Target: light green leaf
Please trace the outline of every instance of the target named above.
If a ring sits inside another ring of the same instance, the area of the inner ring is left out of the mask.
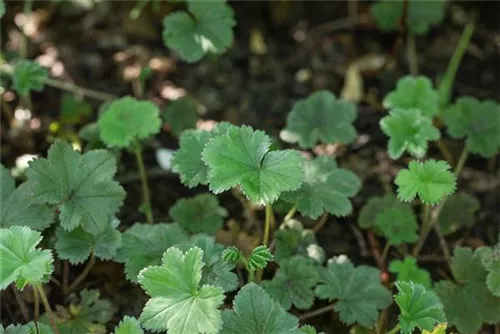
[[[158,107],[151,102],[137,100],[128,96],[113,101],[100,116],[98,122],[100,130],[100,136],[104,143],[110,147],[128,148],[133,144],[134,140],[140,140],[148,138],[160,131],[161,123]]]
[[[414,283],[423,285],[426,289],[430,289],[432,286],[432,280],[430,275],[428,271],[419,267],[418,267],[416,259],[410,256],[405,256],[404,261],[398,260],[394,260],[390,262],[389,268],[389,272],[396,274],[397,278],[397,281],[413,282]]]
[[[395,179],[395,183],[398,187],[398,196],[402,201],[407,202],[412,201],[418,194],[422,202],[428,204],[435,205],[446,196],[452,194],[456,188],[456,178],[454,174],[449,171],[450,167],[448,163],[444,161],[429,160],[425,162],[419,162],[414,160],[409,163],[409,170],[401,170]]]
[[[267,247],[267,246],[262,245],[255,248],[250,255],[247,261],[248,265],[248,270],[254,270],[263,269],[268,265],[266,264],[274,259],[274,258],[271,252]]]
[[[470,227],[474,225],[475,221],[475,214],[480,208],[480,202],[476,197],[464,192],[460,192],[450,196],[443,205],[438,216],[437,223],[439,224],[441,233],[446,236],[455,232],[463,227]]]
[[[273,301],[269,295],[260,287],[253,282],[244,286],[238,293],[233,302],[233,310],[224,310],[222,314],[223,325],[220,334],[300,334],[303,332],[298,329],[298,319],[284,310],[277,302]]]
[[[223,0],[212,0],[210,1],[187,1],[189,13],[183,11],[170,14],[166,16],[163,22],[163,39],[166,46],[176,51],[182,59],[188,62],[194,62],[199,61],[206,53],[220,54],[231,45],[233,38],[233,33],[232,29],[236,24],[233,11]]]
[[[31,61],[27,60],[19,60],[15,65],[13,75],[13,88],[22,96],[26,96],[32,91],[42,91],[43,89],[45,79],[48,77],[48,73],[46,69],[42,67],[36,62]]]
[[[348,325],[358,323],[364,326],[369,327],[376,323],[379,316],[379,310],[386,308],[390,304],[391,298],[390,292],[380,283],[380,271],[375,268],[362,265],[355,268],[349,259],[345,256],[339,256],[328,261],[327,268],[319,268],[320,278],[320,283],[315,290],[316,295],[321,299],[336,300],[334,310],[338,312],[341,321]]]
[[[433,330],[435,325],[446,321],[445,313],[443,311],[443,306],[437,295],[433,291],[427,290],[423,285],[410,282],[399,281],[395,283],[399,293],[393,297],[399,307],[401,312],[398,318],[402,333],[412,333],[416,327],[420,330]]]
[[[255,203],[260,204],[269,204],[275,201],[283,191],[293,190],[299,188],[303,180],[303,171],[300,167],[304,159],[297,150],[285,150],[269,151],[271,140],[263,131],[254,131],[251,127],[243,126],[241,127],[230,127],[224,135],[217,136],[208,143],[202,153],[202,159],[209,167],[208,179],[210,183],[210,190],[217,194],[239,185],[245,195]]]
[[[144,334],[144,332],[141,326],[139,321],[136,318],[128,316],[125,316],[123,319],[115,329],[114,334]]]
[[[118,250],[115,258],[117,262],[125,262],[125,272],[127,279],[133,282],[137,282],[137,276],[142,269],[148,266],[160,265],[163,253],[170,247],[181,244],[187,241],[188,237],[184,230],[180,228],[178,224],[155,224],[153,225],[136,223],[122,234],[122,245]]]
[[[299,309],[309,309],[313,304],[315,297],[313,289],[319,280],[319,275],[316,266],[312,260],[301,256],[295,256],[289,259],[285,260],[280,263],[280,267],[271,281],[263,281],[262,286],[274,299],[280,303],[285,310],[291,309],[292,305]]]
[[[182,132],[187,129],[192,129],[196,127],[196,123],[198,119],[198,115],[197,110],[198,109],[197,102],[193,99],[189,97],[183,97],[173,101],[168,105],[163,113],[163,117],[164,121],[168,124],[172,133],[178,138]]]
[[[356,130],[352,123],[356,118],[356,106],[352,103],[345,100],[337,99],[334,94],[328,91],[319,91],[311,95],[306,99],[296,102],[287,117],[287,125],[285,129],[295,137],[298,137],[299,146],[303,148],[312,148],[317,142],[326,143],[335,143],[337,142],[347,144],[353,142],[357,135]]]
[[[195,246],[184,254],[178,248],[170,248],[165,252],[161,266],[151,266],[142,270],[139,275],[139,282],[141,286],[151,298],[146,304],[140,317],[141,322],[146,329],[154,331],[167,331],[171,334],[195,334],[199,333],[212,334],[217,334],[222,325],[219,307],[222,303],[224,298],[223,289],[209,285],[204,285],[200,287],[201,273],[203,265],[202,259],[203,251]]]
[[[384,211],[376,216],[376,226],[388,240],[387,242],[391,245],[400,245],[406,243],[414,243],[419,237],[417,233],[418,227],[417,219],[412,209],[407,206],[402,206],[400,207],[392,208],[384,210]]]
[[[392,194],[387,194],[383,196],[374,196],[370,197],[365,205],[361,208],[360,213],[358,219],[358,224],[361,228],[366,229],[371,228],[375,226],[377,216],[385,211],[385,210],[393,208],[397,208],[408,205],[400,202],[397,197]]]
[[[235,246],[231,246],[227,248],[222,252],[222,259],[226,262],[236,262],[234,263],[241,261],[244,257],[244,255],[242,251]]]
[[[422,112],[423,116],[431,117],[435,115],[438,111],[439,104],[437,91],[433,87],[431,80],[424,76],[405,76],[398,80],[395,91],[389,92],[383,100],[383,104],[386,109],[418,109]]]
[[[429,331],[424,330],[422,333],[423,334],[446,334],[447,324],[448,323],[444,323],[436,326],[431,332]]]
[[[0,207],[0,227],[8,227],[16,225],[21,226],[26,226],[36,230],[43,230],[52,224],[56,212],[45,204],[38,204],[32,201],[33,194],[33,190],[30,184],[26,182],[15,188],[15,182],[7,169],[0,163],[1,184],[2,186],[1,192]]]
[[[361,182],[357,176],[349,170],[338,168],[334,160],[326,156],[318,157],[313,160],[305,161],[303,165],[304,173],[304,181],[301,187],[297,190],[284,193],[281,198],[286,201],[292,203],[298,202],[297,208],[299,212],[314,219],[318,217],[326,211],[336,216],[345,216],[351,213],[352,209],[352,205],[349,198],[354,196],[361,188]]]
[[[108,224],[111,217],[118,209],[122,203],[125,196],[124,190],[117,182],[112,179],[116,172],[116,159],[106,150],[96,150],[81,154],[73,149],[70,144],[61,140],[57,140],[51,146],[48,152],[48,158],[42,158],[31,161],[26,172],[30,186],[33,192],[33,200],[40,203],[47,203],[56,205],[60,212],[59,217],[62,227],[69,231],[81,225],[85,231],[94,234],[98,233]]]

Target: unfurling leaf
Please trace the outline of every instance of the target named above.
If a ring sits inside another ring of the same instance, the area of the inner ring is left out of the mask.
[[[223,251],[222,256],[223,260],[226,262],[239,262],[244,256],[243,252],[235,246],[230,246]]]
[[[254,270],[263,269],[268,265],[266,264],[274,259],[274,258],[271,252],[266,246],[262,245],[255,248],[250,255],[247,261],[248,263],[248,270]]]
[[[423,116],[431,117],[435,115],[438,111],[439,104],[437,91],[433,87],[432,82],[427,77],[421,76],[414,77],[412,76],[406,76],[398,80],[395,91],[388,93],[384,99],[383,104],[386,109],[417,109],[421,111]]]
[[[48,71],[44,68],[39,65],[39,63],[27,60],[19,60],[15,65],[13,75],[13,88],[22,96],[26,96],[32,91],[41,91],[43,88],[45,79],[48,77]]]

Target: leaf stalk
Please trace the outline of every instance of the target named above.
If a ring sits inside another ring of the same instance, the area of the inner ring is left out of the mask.
[[[67,293],[71,292],[72,291],[87,277],[94,265],[96,260],[94,253],[92,252],[90,255],[89,261],[87,263],[84,269],[80,274],[70,286],[66,292]]]
[[[152,211],[149,186],[147,176],[145,169],[141,146],[139,140],[134,140],[133,145],[133,149],[136,159],[138,167],[142,185],[142,190],[144,209],[144,213],[146,217],[148,224],[153,224],[154,221]]]
[[[59,334],[59,331],[56,322],[55,317],[53,313],[47,298],[43,289],[43,288],[39,282],[34,285],[36,292],[37,290],[39,294],[46,311],[48,315],[50,324],[54,333],[55,334]]]

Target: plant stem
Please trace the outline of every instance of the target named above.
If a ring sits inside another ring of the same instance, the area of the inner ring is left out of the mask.
[[[34,317],[35,321],[38,321],[40,312],[39,307],[40,302],[39,298],[39,294],[36,288],[34,289],[33,290],[34,311]]]
[[[434,230],[436,234],[438,237],[439,243],[445,258],[450,270],[451,270],[451,257],[448,245],[446,241],[446,240],[441,232],[439,224],[434,224]]]
[[[416,47],[415,35],[408,31],[407,36],[407,54],[409,65],[410,70],[410,74],[414,76],[418,74],[418,58],[417,54]]]
[[[324,226],[328,219],[329,215],[329,213],[328,212],[324,212],[324,213],[313,228],[313,231],[316,233]]]
[[[26,322],[30,322],[29,311],[24,300],[19,292],[13,284],[12,286],[12,290],[15,298],[20,310],[23,317]]]
[[[386,333],[389,334],[397,334],[400,329],[400,327],[401,326],[397,325],[395,327],[388,332]]]
[[[250,283],[254,282],[255,276],[254,276],[255,274],[253,270],[248,270],[248,283]]]
[[[142,154],[142,150],[139,141],[134,140],[133,145],[133,150],[135,154],[136,158],[142,185],[142,190],[144,210],[148,224],[153,224],[154,221],[152,213],[152,209],[150,197],[150,192]]]
[[[59,330],[58,330],[54,314],[53,313],[47,298],[43,289],[43,288],[40,283],[36,283],[38,284],[35,284],[35,288],[38,292],[41,298],[43,304],[48,315],[50,324],[54,333],[55,334],[59,334]]]
[[[88,261],[84,269],[80,274],[73,282],[70,286],[67,291],[68,293],[74,290],[87,276],[89,274],[95,263],[95,256],[93,252],[92,252]]]
[[[269,203],[267,206],[266,204],[265,215],[265,223],[263,241],[263,245],[268,246],[269,242],[270,227],[273,214],[272,207],[271,203],[270,205]]]
[[[294,204],[285,216],[283,220],[283,222],[285,222],[289,220],[293,217],[297,210],[298,206],[298,202],[295,202]]]
[[[389,250],[391,245],[389,244],[391,243],[387,242],[384,247],[381,257],[382,260],[384,264],[385,263],[388,253]]]
[[[469,152],[466,146],[465,145],[458,161],[456,166],[455,167],[454,172],[457,178],[459,176],[463,168],[468,157],[468,154]]]
[[[455,164],[454,163],[454,159],[453,156],[447,146],[443,140],[444,139],[441,139],[436,142],[438,148],[445,159],[451,165]]]
[[[69,264],[68,260],[64,260],[63,263],[63,271],[62,286],[63,294],[66,295],[68,291],[69,270]]]
[[[303,321],[310,318],[318,316],[322,314],[333,310],[334,304],[330,304],[330,305],[325,306],[318,309],[304,314],[300,316],[299,317],[300,321]]]
[[[418,242],[413,249],[412,254],[413,257],[418,257],[419,254],[424,244],[431,229],[433,224],[436,220],[434,218],[431,222],[430,219],[430,205],[424,204],[423,210],[422,221],[422,225],[421,227],[419,240]]]

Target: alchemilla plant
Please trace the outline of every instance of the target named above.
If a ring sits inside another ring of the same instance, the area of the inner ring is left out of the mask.
[[[103,106],[96,123],[81,133],[92,144],[81,152],[63,139],[54,140],[45,155],[30,162],[22,178],[16,180],[5,166],[1,165],[0,254],[0,289],[32,290],[45,307],[45,312],[31,322],[0,327],[0,333],[86,334],[91,333],[139,334],[153,332],[175,334],[311,334],[318,332],[307,321],[318,314],[330,313],[355,333],[446,333],[447,327],[464,334],[478,333],[485,325],[500,325],[500,243],[474,249],[467,247],[450,248],[445,237],[473,224],[481,201],[459,189],[460,176],[470,154],[488,158],[497,155],[500,147],[500,107],[497,102],[464,96],[450,102],[454,70],[449,70],[438,86],[425,76],[408,75],[401,78],[382,101],[387,113],[380,118],[380,128],[387,138],[387,156],[400,167],[393,181],[395,191],[369,198],[357,213],[352,200],[363,188],[361,178],[332,155],[312,153],[315,146],[342,145],[348,150],[358,136],[356,128],[357,106],[324,89],[295,102],[289,113],[283,130],[287,143],[277,141],[264,131],[247,126],[221,122],[209,129],[196,129],[196,102],[187,98],[169,107],[163,116],[157,104],[126,95]],[[210,54],[218,55],[231,46],[235,21],[231,7],[223,1],[207,3],[188,0],[163,20],[165,45],[187,62],[195,62]],[[180,141],[171,161],[171,168],[187,188],[199,187],[196,195],[178,199],[169,209],[169,219],[155,217],[142,148],[162,130],[162,116]],[[146,302],[139,313],[126,315],[112,327],[110,320],[116,320],[116,307],[100,295],[99,287],[81,288],[97,260],[121,262],[127,280],[143,290]],[[315,236],[326,223],[349,223],[342,218],[355,214],[360,228],[383,245],[376,266],[359,262],[341,253],[327,259]],[[421,35],[442,19],[444,2],[426,6],[414,0],[403,15],[403,1],[380,1],[372,9],[381,30],[398,30],[400,20],[405,17],[409,34]],[[136,207],[144,219],[126,227],[118,219],[127,194],[117,179],[121,151],[134,154],[141,183],[142,200]],[[232,195],[256,213],[249,231],[255,241],[249,249],[221,242],[218,233],[225,228],[228,215],[223,199]],[[31,91],[41,91],[49,74],[35,62],[21,59],[6,73],[12,77],[12,88],[27,100]],[[443,277],[432,277],[419,260],[430,235],[436,235],[449,268],[442,266]],[[46,285],[59,281],[55,266],[85,264],[78,278],[57,284],[63,296],[72,296],[65,305],[51,305],[46,295]],[[429,154],[444,136],[463,141],[461,156]],[[421,14],[432,9],[431,17]],[[396,317],[388,316],[397,309]]]

